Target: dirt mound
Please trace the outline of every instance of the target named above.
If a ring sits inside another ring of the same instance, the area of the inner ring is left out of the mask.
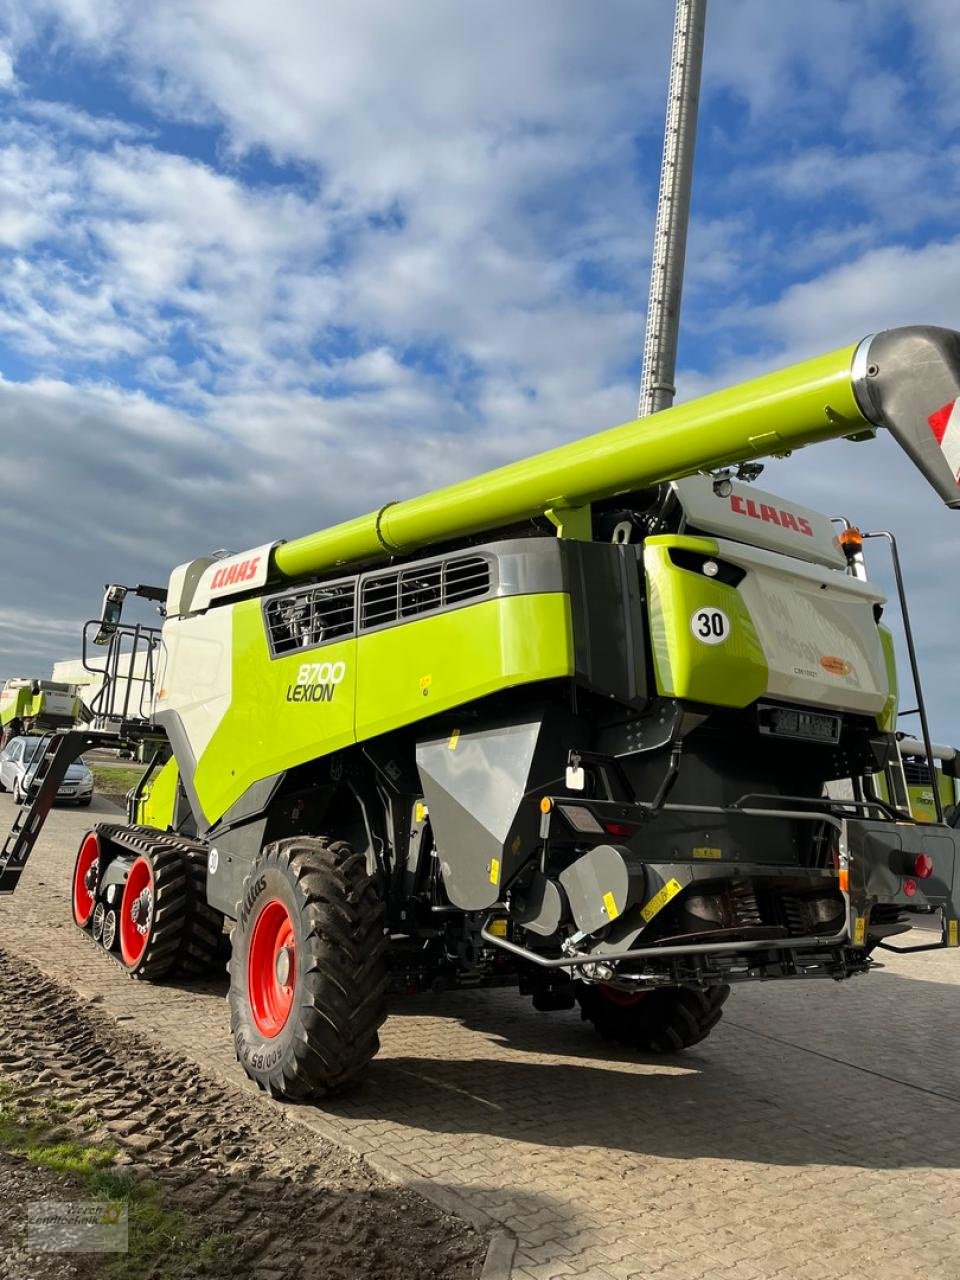
[[[11,1280],[93,1275],[178,1280],[196,1276],[248,1277],[273,1280],[471,1280],[479,1273],[484,1243],[474,1231],[410,1192],[385,1183],[357,1158],[285,1124],[279,1111],[257,1098],[217,1084],[192,1065],[146,1045],[34,969],[0,951],[0,1113],[9,1153],[0,1164],[0,1272]],[[103,1267],[84,1269],[87,1260],[26,1253],[24,1246],[25,1201],[41,1194],[85,1199],[105,1177],[126,1179],[130,1194],[130,1255],[98,1258]],[[102,1153],[91,1162],[91,1179],[65,1177],[54,1159],[43,1159],[45,1135],[50,1149]]]

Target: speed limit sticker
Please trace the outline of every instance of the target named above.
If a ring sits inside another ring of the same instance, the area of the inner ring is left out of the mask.
[[[725,612],[717,608],[699,608],[691,617],[691,630],[695,638],[701,643],[709,645],[716,645],[722,643],[729,637],[731,629],[730,621]]]

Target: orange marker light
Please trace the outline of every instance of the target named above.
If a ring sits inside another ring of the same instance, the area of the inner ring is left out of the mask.
[[[849,869],[845,868],[841,868],[838,873],[839,885],[841,892],[849,892]]]
[[[548,797],[543,797],[540,802],[540,809],[542,813],[547,814],[552,810],[553,805],[552,800]]]
[[[854,559],[863,549],[863,537],[859,529],[853,527],[842,530],[838,535],[838,543],[848,560]]]

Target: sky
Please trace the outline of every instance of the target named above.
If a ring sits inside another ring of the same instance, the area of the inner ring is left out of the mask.
[[[202,554],[296,536],[398,499],[635,416],[673,13],[673,0],[254,0],[0,0],[0,676],[49,674],[53,660],[78,655],[80,623],[96,612],[105,581],[165,583],[172,565]],[[804,0],[710,0],[693,205],[678,366],[680,400],[909,322],[960,326],[960,30],[952,0]],[[767,469],[764,487],[899,536],[936,737],[960,741],[960,699],[952,666],[960,515],[946,511],[890,443],[821,445]],[[879,550],[870,570],[888,582]]]

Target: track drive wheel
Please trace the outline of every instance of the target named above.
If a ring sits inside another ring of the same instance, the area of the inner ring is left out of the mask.
[[[132,865],[126,879],[118,913],[117,925],[121,962],[131,977],[157,981],[166,976],[177,962],[186,918],[187,878],[181,853],[178,849],[156,846],[141,854]]]
[[[363,858],[346,842],[296,836],[267,845],[246,879],[232,938],[229,999],[232,1031],[237,1057],[249,1076],[274,1097],[298,1099],[332,1093],[355,1081],[379,1049],[378,1029],[384,1018],[387,981],[383,903]]]
[[[72,885],[72,909],[74,922],[81,928],[85,928],[91,923],[96,907],[96,892],[101,855],[101,846],[99,834],[94,830],[87,833],[82,840],[75,861]]]
[[[580,984],[577,994],[582,1019],[590,1021],[602,1037],[632,1048],[656,1054],[676,1053],[693,1046],[707,1037],[722,1016],[722,1007],[731,992],[729,986],[721,985],[705,991],[687,987],[666,987],[635,994],[625,993],[609,986]]]

